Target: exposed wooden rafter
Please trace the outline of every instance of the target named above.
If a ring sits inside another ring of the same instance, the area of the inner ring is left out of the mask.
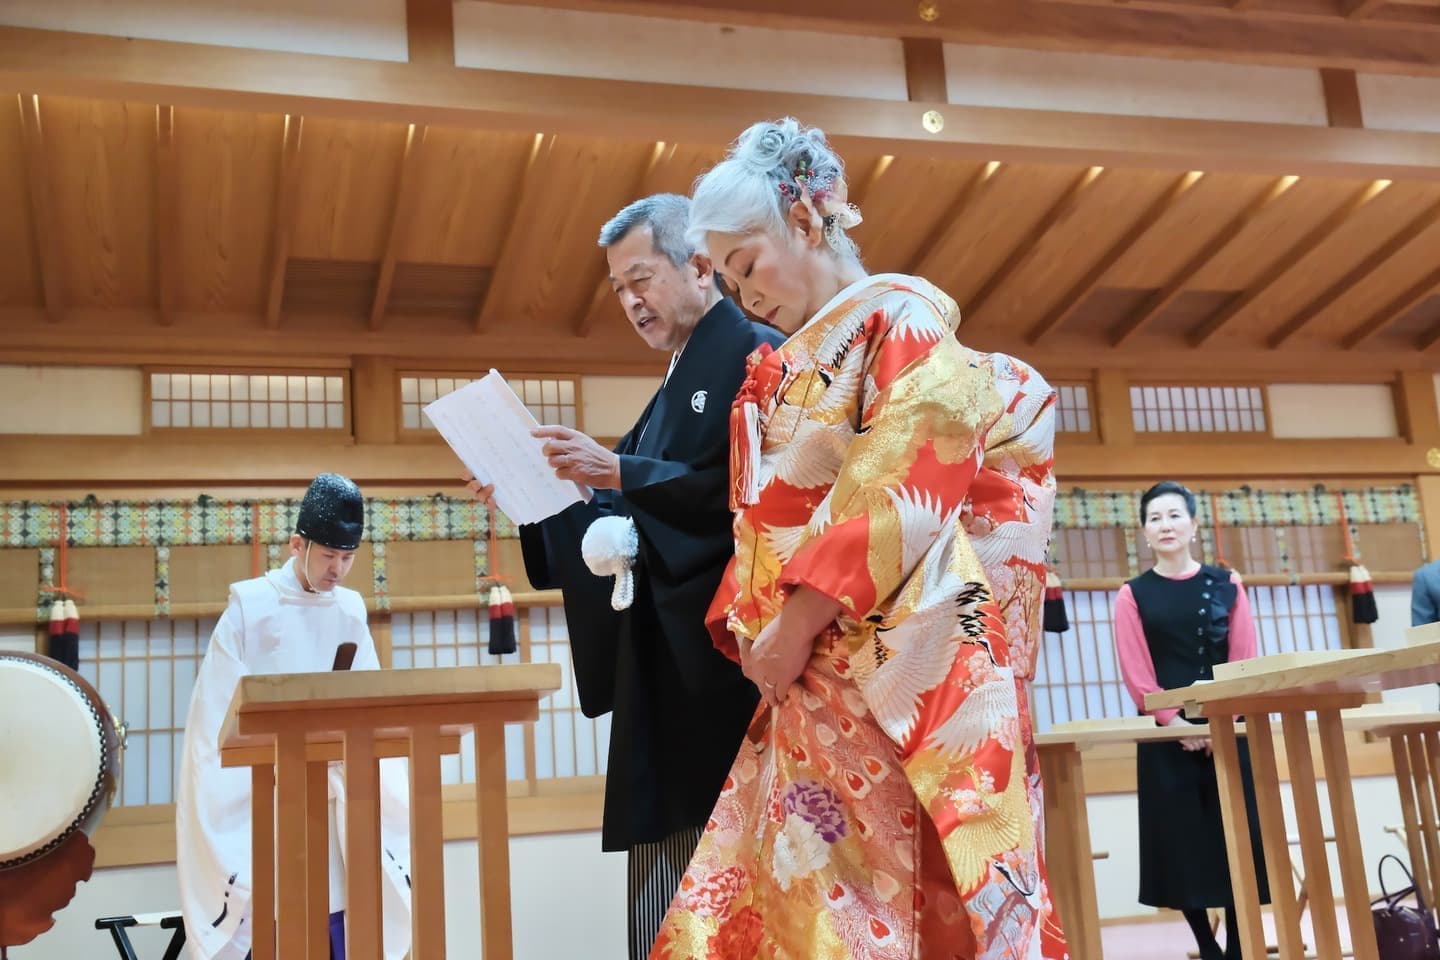
[[[1391,180],[1377,180],[1363,187],[1349,198],[1343,205],[1310,231],[1268,268],[1247,290],[1218,313],[1201,324],[1188,338],[1192,346],[1199,347],[1220,333],[1260,297],[1293,269],[1391,185]]]
[[[1045,237],[1052,229],[1072,215],[1085,198],[1105,176],[1106,172],[1103,167],[1090,167],[1081,173],[1029,231],[1017,246],[969,300],[964,309],[969,316],[978,317],[996,291],[1012,276],[1026,265],[1036,254]]]
[[[1385,4],[1389,0],[1341,0],[1341,9],[1345,18],[1355,20],[1366,18],[1377,9]]]
[[[426,133],[426,127],[411,124],[407,130],[405,146],[400,165],[397,187],[392,202],[384,249],[369,318],[369,328],[373,330],[381,326],[389,301],[401,237],[405,234],[411,200]]]
[[[301,147],[304,117],[296,115],[285,115],[272,227],[270,266],[265,317],[265,326],[273,329],[279,326],[289,251],[298,205],[299,154]]]
[[[983,166],[974,173],[959,194],[933,226],[917,250],[914,261],[905,272],[914,276],[929,276],[937,268],[950,235],[960,229],[966,212],[1005,175],[1007,168],[998,162],[992,161]]]
[[[855,137],[869,150],[916,156],[990,160],[1308,175],[1440,179],[1440,135],[1382,130],[1353,131],[1295,125],[1142,117],[955,105],[944,105],[944,129],[927,132],[910,102],[714,88],[459,68],[448,69],[337,57],[0,26],[0,84],[39,92],[257,112],[300,114],[381,121],[695,143],[727,143],[759,115],[797,115],[827,131],[845,151]],[[1440,43],[1431,52],[1440,71]]]
[[[1027,334],[1027,343],[1035,344],[1070,317],[1085,299],[1101,285],[1108,274],[1124,255],[1139,243],[1160,220],[1205,177],[1201,171],[1191,171],[1181,175],[1168,190],[1148,207],[1139,219],[1061,299],[1058,306]]]
[[[1311,301],[1271,335],[1266,344],[1276,350],[1303,330],[1319,315],[1365,281],[1394,256],[1421,235],[1440,222],[1440,200],[1413,219],[1401,230]],[[1346,342],[1353,345],[1367,339],[1381,328],[1372,325],[1377,318],[1372,318],[1347,336]]]
[[[537,133],[507,217],[504,236],[490,276],[507,280],[512,274],[512,261],[516,254],[517,239],[523,228],[525,220],[523,214],[537,184],[544,179],[544,170],[554,148],[556,136]],[[477,311],[473,330],[478,334],[493,328],[498,319],[503,297],[496,294],[503,293],[503,288],[496,285],[492,280]]]
[[[178,198],[179,171],[174,140],[174,106],[159,105],[156,109],[156,170],[154,194],[156,251],[155,262],[155,276],[160,324],[167,326],[173,325],[177,308],[180,269],[179,207]]]
[[[1389,302],[1362,325],[1361,330],[1345,338],[1345,347],[1350,348],[1374,336],[1404,316],[1431,296],[1440,291],[1440,268],[1436,268]],[[1440,340],[1440,322],[1418,337],[1416,344],[1418,350],[1426,350]]]
[[[894,160],[894,156],[886,154],[878,158],[864,178],[848,188],[848,201],[858,206],[864,203],[870,192],[889,170]]]
[[[46,318],[52,322],[61,320],[66,311],[62,256],[51,197],[46,142],[41,116],[39,97],[32,94],[19,94],[18,101],[26,167],[35,259],[38,263]]]
[[[1120,346],[1137,333],[1185,290],[1199,273],[1207,266],[1259,215],[1286,194],[1297,180],[1295,176],[1285,176],[1274,181],[1267,190],[1238,213],[1207,243],[1190,260],[1163,288],[1145,302],[1137,311],[1114,328],[1110,338],[1112,346]]]
[[[601,256],[594,272],[597,276],[594,283],[592,296],[581,314],[577,318],[572,332],[578,337],[587,337],[615,296],[610,282],[608,262]],[[628,195],[637,199],[647,196],[654,191],[655,177],[662,172],[674,156],[675,145],[657,141],[644,167]]]

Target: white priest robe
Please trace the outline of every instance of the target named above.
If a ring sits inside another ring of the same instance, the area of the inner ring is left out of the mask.
[[[345,641],[357,644],[352,670],[371,670],[380,668],[361,596],[341,586],[329,592],[307,593],[296,576],[293,557],[282,569],[232,585],[227,608],[217,624],[198,673],[190,705],[176,799],[178,881],[190,955],[197,960],[244,960],[251,947],[251,775],[248,767],[221,768],[217,741],[229,704],[244,675],[330,671],[338,649]],[[408,763],[403,758],[380,761],[384,950],[385,960],[401,960],[411,946],[408,820]],[[331,837],[331,912],[345,908],[343,855],[344,799],[342,764],[332,763],[329,770]]]

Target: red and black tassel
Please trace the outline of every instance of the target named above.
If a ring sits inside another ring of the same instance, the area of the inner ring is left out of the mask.
[[[489,653],[497,656],[516,653],[518,648],[516,641],[515,622],[515,608],[512,596],[508,588],[502,585],[496,585],[491,588],[489,596]]]
[[[49,657],[74,670],[79,670],[78,641],[78,612],[72,599],[58,597],[53,601],[47,646],[47,653]]]
[[[1042,616],[1042,625],[1045,633],[1066,633],[1070,627],[1064,596],[1063,583],[1059,576],[1053,571],[1047,571]]]
[[[1358,624],[1372,624],[1378,621],[1378,610],[1370,573],[1364,565],[1355,561],[1349,568],[1349,589],[1352,607],[1352,622]]]

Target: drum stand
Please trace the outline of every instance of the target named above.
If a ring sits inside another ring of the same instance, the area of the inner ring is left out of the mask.
[[[163,929],[173,930],[173,934],[161,960],[178,960],[186,939],[182,916],[178,913],[163,914],[143,914],[127,916],[100,918],[95,921],[95,929],[109,931],[122,960],[139,960],[126,932],[128,927],[158,925]]]

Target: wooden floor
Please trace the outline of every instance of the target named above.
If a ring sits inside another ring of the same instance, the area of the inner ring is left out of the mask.
[[[1101,931],[1105,960],[1184,960],[1195,948],[1194,940],[1185,921],[1177,913],[1167,912],[1165,921],[1148,921],[1107,926]],[[1338,912],[1342,946],[1348,957],[1349,943],[1348,930],[1345,924],[1345,912],[1342,906]],[[1267,911],[1264,918],[1268,944],[1275,943],[1273,920]],[[1302,922],[1307,945],[1313,943],[1308,913]],[[1220,937],[1223,947],[1223,932]]]

